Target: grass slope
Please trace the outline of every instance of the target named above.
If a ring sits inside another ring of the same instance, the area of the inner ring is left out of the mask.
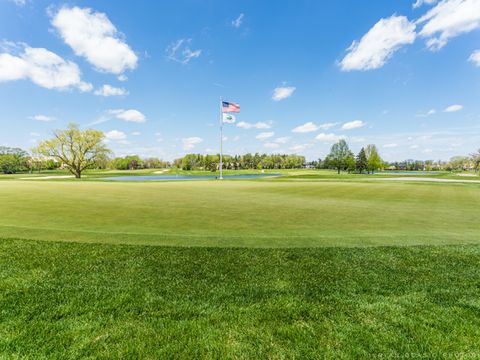
[[[453,358],[459,354],[480,354],[480,303],[478,297],[480,282],[480,246],[283,249],[185,248],[40,242],[20,240],[0,240],[0,357],[13,358],[307,358],[396,358],[407,355],[411,358]]]
[[[478,243],[480,184],[452,184],[332,181],[326,182],[295,182],[260,180],[256,181],[223,181],[134,183],[29,181],[4,181],[0,185],[0,238],[19,238],[45,240],[55,240],[183,246],[223,246],[290,247],[437,244]]]

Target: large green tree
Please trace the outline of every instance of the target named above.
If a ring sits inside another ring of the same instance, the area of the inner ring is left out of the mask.
[[[354,167],[355,161],[354,155],[350,149],[349,149],[348,145],[343,138],[336,143],[332,145],[329,155],[328,154],[325,160],[328,167],[335,168],[338,172],[339,175],[342,170],[350,169]]]
[[[74,124],[70,124],[66,129],[56,130],[52,139],[41,142],[35,150],[39,155],[58,159],[76,178],[80,178],[83,171],[94,166],[99,161],[103,159],[110,154],[110,151],[103,142],[104,136],[103,132],[96,130],[90,129],[83,131],[79,129],[78,125]]]
[[[379,154],[377,147],[373,144],[369,144],[365,149],[365,151],[367,159],[367,170],[372,173],[382,168],[384,163]]]
[[[27,152],[19,148],[11,148],[2,146],[0,149],[0,171],[6,174],[13,174],[17,172],[27,170],[29,157]]]

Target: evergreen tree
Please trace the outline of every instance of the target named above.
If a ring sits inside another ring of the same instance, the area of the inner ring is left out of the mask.
[[[356,169],[359,173],[363,173],[363,171],[367,169],[367,158],[366,153],[364,148],[362,147],[356,158]]]

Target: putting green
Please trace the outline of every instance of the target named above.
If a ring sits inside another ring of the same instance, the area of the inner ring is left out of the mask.
[[[480,243],[478,220],[480,216],[480,186],[476,184],[437,184],[427,183],[330,181],[326,182],[296,182],[263,180],[259,181],[223,181],[132,183],[53,181],[4,181],[0,185],[0,237],[44,240],[190,246],[291,247],[394,245]]]

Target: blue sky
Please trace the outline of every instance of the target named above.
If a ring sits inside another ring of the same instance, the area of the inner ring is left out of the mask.
[[[215,153],[219,147],[219,99],[235,101],[243,108],[233,124],[225,124],[225,153],[298,153],[311,159],[324,158],[332,143],[345,137],[355,152],[368,143],[376,143],[386,160],[421,159],[447,159],[451,156],[470,153],[480,147],[480,0],[344,1],[276,1],[274,7],[270,1],[82,1],[0,0],[0,144],[28,149],[70,122],[105,131],[110,146],[117,155],[136,154],[171,160],[188,152]]]

